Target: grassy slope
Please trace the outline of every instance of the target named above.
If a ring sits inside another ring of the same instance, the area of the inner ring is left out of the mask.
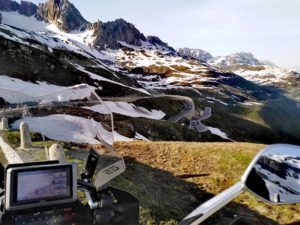
[[[298,128],[300,127],[300,122],[298,118],[300,117],[300,112],[298,104],[294,101],[284,97],[282,97],[277,99],[262,103],[261,105],[254,105],[248,106],[240,104],[234,105],[230,104],[227,106],[217,102],[213,103],[206,102],[208,100],[199,99],[194,102],[198,108],[211,107],[213,113],[212,117],[204,121],[204,124],[215,127],[217,127],[226,132],[232,140],[270,144],[271,143],[291,143],[300,144],[300,132]]]
[[[171,218],[179,220],[195,207],[211,197],[211,194],[216,194],[229,187],[237,181],[255,154],[265,146],[265,145],[244,143],[192,143],[170,142],[134,142],[130,143],[117,143],[116,146],[119,152],[126,157],[127,167],[127,172],[115,180],[112,184],[120,187],[129,191],[139,198],[143,208],[143,224],[158,224],[158,221],[169,221],[160,224],[173,224]],[[249,216],[258,222],[255,224],[288,224],[293,222],[300,221],[300,210],[299,205],[283,206],[272,206],[259,201],[249,194],[245,193],[240,196],[233,202],[207,221],[205,224],[227,224],[237,215]]]
[[[175,115],[184,109],[184,101],[168,97],[156,97],[158,98],[153,98],[141,99],[134,102],[132,103],[135,104],[137,106],[143,107],[149,110],[154,110],[152,109],[158,110],[162,110],[166,115],[165,119],[167,119]]]

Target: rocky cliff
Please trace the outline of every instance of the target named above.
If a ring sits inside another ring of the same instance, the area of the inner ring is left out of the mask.
[[[20,3],[18,12],[23,15],[27,16],[31,16],[35,15],[36,12],[38,7],[34,4],[30,2],[26,1],[21,1],[21,3]]]
[[[3,11],[17,11],[19,14],[27,16],[34,16],[37,10],[37,6],[34,4],[30,2],[26,1],[21,1],[20,4],[18,2],[9,0],[0,0],[0,10]]]
[[[100,49],[110,48],[113,49],[117,49],[124,46],[124,44],[136,46],[142,47],[143,42],[148,42],[153,45],[157,47],[162,47],[172,51],[176,51],[166,43],[160,40],[158,37],[152,36],[145,37],[145,35],[138,30],[133,24],[129,23],[123,19],[117,19],[117,20],[104,23],[99,21],[96,23],[90,25],[90,29],[91,28],[95,30],[94,36],[96,37],[95,41],[95,45]]]
[[[166,43],[161,40],[159,40],[161,39],[155,36],[148,36],[147,39],[147,41],[153,45],[157,46],[157,47],[161,46],[159,47],[163,47],[172,51],[174,51],[176,50],[171,47]]]
[[[16,1],[6,0],[0,0],[0,10],[5,11],[17,11],[19,9],[19,5]]]
[[[45,3],[43,3],[39,4],[37,11],[37,17],[41,18],[49,22],[56,24],[58,27],[60,29],[67,32],[74,30],[81,30],[85,29],[88,23],[83,17],[80,12],[76,9],[76,7],[67,0],[49,0]]]
[[[198,60],[206,62],[209,60],[210,60],[214,57],[211,54],[203,50],[199,49],[183,48],[176,49],[180,55],[185,56],[191,57]]]
[[[94,30],[94,45],[99,49],[111,48],[112,49],[118,49],[128,45],[138,46],[140,47],[146,42],[154,47],[164,48],[170,51],[176,51],[158,38],[159,37],[151,36],[147,37],[142,33],[132,24],[122,19],[118,19],[114,21],[106,22],[106,23],[99,21],[95,23],[91,23],[84,19],[84,18],[74,5],[67,0],[49,0],[44,3],[40,3],[39,6],[27,1],[21,1],[20,4],[11,0],[0,0],[0,11],[18,11],[19,14],[26,16],[31,16],[35,15],[39,20],[44,20],[55,25],[60,29],[66,32],[69,32],[75,30],[81,30],[90,29]]]
[[[117,19],[117,20],[105,23],[99,22],[98,21],[97,27],[95,32],[95,36],[97,37],[95,42],[97,46],[103,49],[103,48],[108,47],[114,49],[118,48],[121,46],[118,42],[124,42],[130,45],[140,46],[142,45],[142,41],[146,41],[146,40],[145,36],[141,33],[139,31],[133,24],[129,23],[122,19]]]

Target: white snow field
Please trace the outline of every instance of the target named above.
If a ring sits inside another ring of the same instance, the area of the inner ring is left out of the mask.
[[[93,42],[93,35],[94,31],[93,30],[79,31],[74,31],[70,33],[67,33],[60,30],[53,24],[47,23],[46,22],[37,20],[34,16],[29,17],[25,16],[22,15],[17,12],[9,12],[1,11],[2,17],[2,23],[11,26],[26,30],[28,31],[39,32],[43,33],[44,32],[53,32],[53,34],[57,34],[59,39],[59,36],[76,41],[83,44],[89,44]]]
[[[124,102],[116,102],[104,101],[105,105],[114,113],[136,118],[136,117],[140,117],[157,120],[160,120],[165,117],[165,113],[159,110],[152,110],[150,111],[142,107],[138,107],[133,104]],[[91,110],[95,112],[104,113],[109,113],[106,108],[102,105],[94,105],[96,106],[88,107],[83,107],[90,110]]]
[[[274,85],[283,83],[291,85],[294,84],[290,80],[291,78],[295,78],[299,79],[300,78],[300,74],[290,69],[276,67],[268,66],[256,66],[258,67],[252,66],[252,70],[250,69],[244,70],[246,69],[240,69],[233,71],[235,73],[243,77],[248,80],[252,81],[258,84],[265,85]]]

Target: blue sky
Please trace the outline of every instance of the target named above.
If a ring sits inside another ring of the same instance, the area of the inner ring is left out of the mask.
[[[214,55],[223,55],[241,51],[246,51],[251,52],[260,59],[268,59],[281,66],[285,66],[300,69],[300,0],[146,0],[142,1],[138,0],[70,0],[81,12],[86,19],[92,22],[97,20],[108,21],[118,18],[123,18],[130,22],[134,23],[138,29],[146,35],[155,35],[160,37],[163,41],[167,42],[174,47],[187,47],[200,48],[208,51]],[[36,3],[45,1],[39,0],[31,0]]]

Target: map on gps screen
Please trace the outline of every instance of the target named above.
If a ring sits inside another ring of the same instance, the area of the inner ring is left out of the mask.
[[[22,172],[18,174],[18,182],[17,201],[22,201],[40,199],[44,199],[54,197],[67,196],[70,194],[70,190],[68,190],[68,184],[67,171],[63,170],[57,170],[53,171],[38,171]]]

